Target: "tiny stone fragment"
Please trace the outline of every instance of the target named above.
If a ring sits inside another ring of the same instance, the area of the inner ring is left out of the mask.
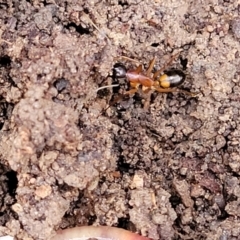
[[[232,30],[233,34],[236,38],[240,38],[240,18],[237,18],[233,20],[232,23]]]
[[[45,198],[50,195],[52,191],[51,186],[47,185],[43,185],[39,187],[38,187],[35,192],[35,195],[41,198]]]

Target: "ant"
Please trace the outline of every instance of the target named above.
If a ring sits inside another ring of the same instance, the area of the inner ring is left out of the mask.
[[[166,71],[166,69],[179,54],[177,53],[159,70],[152,75],[152,71],[156,60],[155,56],[150,62],[148,69],[144,73],[142,65],[139,65],[136,69],[132,69],[128,70],[126,68],[123,64],[119,63],[115,64],[113,70],[113,76],[118,79],[125,78],[129,81],[131,88],[130,90],[124,93],[124,95],[131,95],[137,92],[141,85],[143,93],[147,93],[152,90],[162,93],[177,92],[181,92],[193,96],[197,94],[180,89],[176,88],[182,84],[185,80],[186,76],[181,70],[175,69],[171,69]],[[130,60],[132,59],[123,56],[123,58]]]
[[[173,55],[170,59],[163,67],[152,74],[152,71],[156,61],[156,56],[150,61],[149,66],[146,71],[143,71],[143,67],[141,63],[136,69],[131,69],[127,70],[127,68],[121,63],[116,63],[113,68],[113,77],[117,79],[125,78],[130,82],[131,89],[122,94],[123,96],[128,95],[134,95],[141,87],[142,93],[150,93],[154,91],[161,92],[159,93],[180,92],[192,96],[196,96],[197,94],[192,92],[186,91],[178,88],[185,80],[186,76],[184,72],[178,69],[174,69],[166,70],[166,69],[175,59],[181,53],[176,53],[178,54]],[[132,61],[139,62],[128,57],[122,56],[121,58]],[[98,89],[108,87],[114,87],[120,85],[109,85],[111,86],[105,86]],[[113,101],[113,104],[119,101],[122,98],[120,97]],[[148,105],[149,101],[148,100],[144,106],[145,110]]]

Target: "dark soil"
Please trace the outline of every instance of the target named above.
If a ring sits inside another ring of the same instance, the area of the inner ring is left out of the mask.
[[[83,225],[104,225],[121,227],[136,232],[153,239],[240,239],[240,141],[240,93],[240,47],[239,43],[240,35],[239,1],[229,0],[195,1],[183,0],[162,1],[118,0],[89,1],[31,0],[0,0],[0,139],[0,236],[10,235],[18,239],[48,240],[56,230]],[[177,51],[182,53],[168,68],[175,67],[186,71],[187,79],[181,88],[199,93],[196,98],[180,93],[153,93],[148,109],[143,108],[145,97],[140,92],[129,98],[120,100],[105,111],[112,99],[128,86],[123,80],[120,88],[96,91],[101,86],[113,84],[112,69],[116,62],[121,61],[128,67],[137,67],[134,62],[118,59],[121,55],[138,60],[147,68],[149,61],[156,55],[157,61],[155,70],[160,69]]]

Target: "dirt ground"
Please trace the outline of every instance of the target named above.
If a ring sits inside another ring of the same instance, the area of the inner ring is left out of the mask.
[[[115,226],[133,231],[153,239],[212,239],[224,240],[240,239],[240,141],[240,103],[240,44],[240,1],[232,0],[167,0],[144,1],[138,0],[69,1],[53,0],[0,0],[0,7],[0,101],[0,174],[0,236],[10,235],[18,239],[48,240],[56,230],[85,225],[100,225]],[[146,68],[153,57],[157,57],[155,71],[163,66],[174,53],[181,52],[180,57],[170,66],[186,71],[187,79],[180,88],[198,93],[197,97],[176,93],[162,94],[153,92],[148,110],[143,108],[145,97],[141,93],[112,105],[105,111],[111,100],[128,87],[126,81],[120,81],[121,87],[96,91],[101,86],[117,83],[112,77],[113,64],[120,61],[128,67],[137,67],[134,62],[119,59],[119,55],[139,60]]]

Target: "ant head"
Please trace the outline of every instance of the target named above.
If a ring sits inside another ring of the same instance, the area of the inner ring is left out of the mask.
[[[124,65],[120,63],[116,63],[113,68],[113,77],[118,78],[125,78],[126,76],[127,71],[125,66]]]

